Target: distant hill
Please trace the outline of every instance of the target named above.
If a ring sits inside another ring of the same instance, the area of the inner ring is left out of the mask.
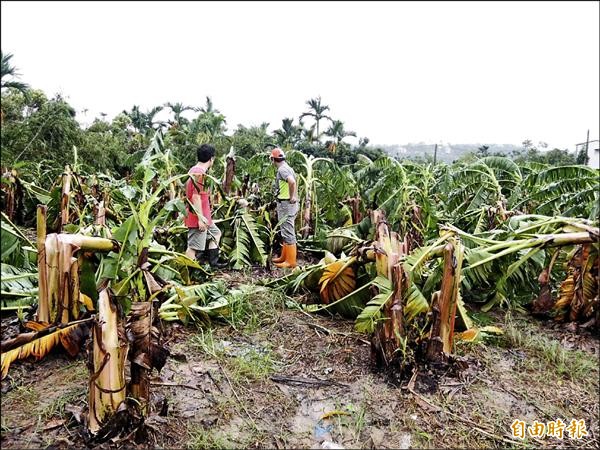
[[[477,152],[478,148],[484,145],[488,146],[488,153],[500,153],[509,155],[513,151],[517,151],[522,150],[522,146],[511,144],[446,144],[438,145],[437,156],[438,161],[442,161],[450,163],[461,157],[464,153]],[[403,145],[377,145],[376,147],[381,149],[392,156],[396,156],[400,158],[413,158],[418,157],[425,158],[429,157],[433,158],[435,144],[415,143],[411,143]]]

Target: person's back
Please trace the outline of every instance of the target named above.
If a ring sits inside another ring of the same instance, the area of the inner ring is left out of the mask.
[[[192,259],[198,258],[202,263],[205,257],[213,268],[224,268],[227,263],[219,263],[219,249],[218,245],[222,234],[219,229],[213,222],[210,201],[210,191],[205,188],[208,169],[212,167],[215,157],[215,150],[213,146],[204,143],[197,150],[198,163],[187,172],[191,176],[186,183],[187,213],[183,221],[188,229],[188,247],[185,254]]]
[[[201,210],[202,214],[206,220],[207,225],[212,224],[210,200],[210,191],[204,188],[206,169],[200,165],[196,164],[189,169],[188,173],[191,177],[186,181],[186,199],[188,200],[188,204],[186,205],[187,213],[184,219],[184,224],[189,228],[198,228],[199,218],[194,212],[190,210],[190,203],[193,204],[193,197],[195,194],[200,196],[201,204]]]

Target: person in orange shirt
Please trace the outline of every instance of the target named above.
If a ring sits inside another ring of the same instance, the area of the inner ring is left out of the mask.
[[[212,268],[224,268],[228,264],[219,262],[219,243],[222,233],[212,220],[210,200],[210,191],[205,189],[205,180],[207,172],[213,165],[215,158],[215,148],[207,143],[197,147],[197,157],[198,163],[187,172],[191,176],[186,183],[187,214],[183,220],[188,229],[187,247],[186,254],[189,258],[202,262],[206,259]]]

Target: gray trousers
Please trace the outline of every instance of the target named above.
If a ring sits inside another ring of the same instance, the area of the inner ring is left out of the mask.
[[[207,244],[211,241],[213,241],[217,248],[221,235],[221,233],[218,227],[213,223],[208,228],[206,231],[201,231],[197,228],[193,229],[188,229],[188,247],[194,250],[198,251],[202,251],[211,247]],[[209,242],[207,243],[207,237]]]
[[[296,237],[294,225],[296,216],[299,209],[298,203],[291,204],[288,200],[283,200],[281,201],[277,201],[277,210],[278,222],[282,222],[280,230],[284,243],[289,244],[296,244]]]

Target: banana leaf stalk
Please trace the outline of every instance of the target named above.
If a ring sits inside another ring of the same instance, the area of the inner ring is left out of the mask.
[[[571,233],[560,233],[544,235],[540,235],[534,238],[528,239],[514,240],[494,245],[490,247],[481,247],[488,253],[502,249],[502,251],[480,260],[468,266],[469,270],[488,263],[505,256],[522,250],[536,247],[543,248],[548,248],[593,243],[598,241],[598,229],[588,231]]]
[[[128,345],[118,307],[112,300],[106,288],[99,291],[98,308],[98,316],[93,328],[93,346],[90,364],[91,371],[90,375],[88,396],[89,409],[88,428],[93,435],[97,434],[110,417],[123,406],[126,396],[125,371],[125,362],[128,351]]]

